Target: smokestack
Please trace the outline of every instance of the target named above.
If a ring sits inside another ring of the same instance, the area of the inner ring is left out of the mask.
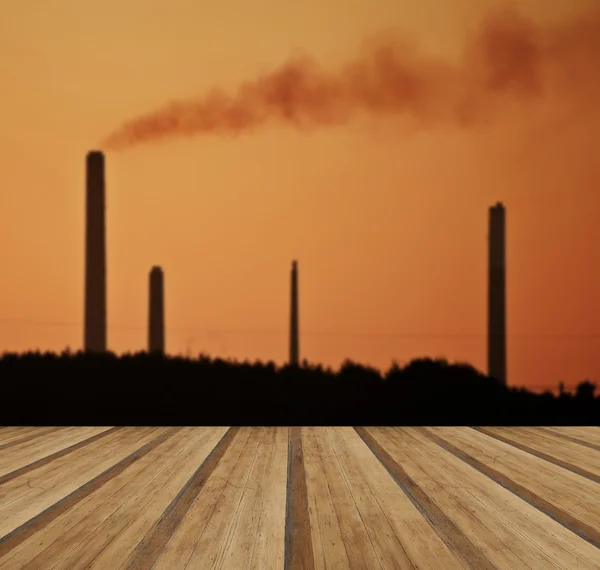
[[[85,352],[106,352],[107,344],[106,313],[106,262],[105,239],[105,168],[104,155],[98,151],[88,152],[86,163],[86,248],[85,271],[84,346]]]
[[[151,269],[149,277],[149,317],[148,340],[148,352],[153,353],[164,354],[165,346],[164,315],[164,278],[162,269],[156,266]]]
[[[506,281],[505,256],[505,208],[500,202],[489,209],[489,264],[488,287],[488,375],[498,380],[506,385]]]
[[[291,280],[291,302],[290,325],[290,347],[289,364],[295,366],[299,365],[299,345],[298,322],[298,288],[297,261],[292,261]]]

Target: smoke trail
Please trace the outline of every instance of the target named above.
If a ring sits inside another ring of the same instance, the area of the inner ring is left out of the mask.
[[[170,137],[209,134],[234,134],[255,129],[269,123],[286,124],[296,128],[322,127],[346,124],[361,114],[381,118],[407,117],[424,126],[456,125],[461,126],[477,125],[487,121],[507,106],[535,101],[551,93],[559,92],[568,97],[592,92],[598,94],[600,78],[596,68],[600,55],[600,9],[560,26],[543,29],[514,10],[495,11],[484,20],[478,32],[467,39],[459,64],[423,57],[397,39],[388,38],[364,49],[358,58],[334,72],[329,72],[309,58],[297,58],[266,74],[240,85],[235,93],[229,94],[217,89],[198,99],[171,103],[159,109],[126,122],[103,141],[102,149],[117,150]]]

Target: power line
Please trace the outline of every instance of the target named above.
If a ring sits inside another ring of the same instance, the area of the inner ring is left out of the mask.
[[[486,332],[457,333],[453,332],[369,332],[301,330],[301,335],[318,336],[335,336],[385,338],[479,338],[488,336]],[[215,334],[268,335],[288,335],[290,331],[283,329],[228,329],[176,326],[164,327],[170,332],[204,333],[210,336]],[[56,327],[83,328],[83,323],[76,321],[40,321],[0,318],[0,326],[25,327]],[[600,338],[600,333],[569,332],[565,333],[549,332],[525,332],[523,333],[509,333],[506,337],[543,338]],[[108,324],[109,329],[147,330],[147,325],[119,324]]]

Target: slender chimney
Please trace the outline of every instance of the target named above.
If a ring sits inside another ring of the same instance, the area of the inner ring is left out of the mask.
[[[106,262],[105,239],[105,178],[104,171],[105,165],[103,152],[93,151],[88,153],[86,163],[86,230],[85,289],[84,326],[84,351],[89,352],[106,352],[107,344],[106,313]]]
[[[297,261],[292,261],[291,280],[291,302],[290,325],[290,345],[289,364],[295,366],[299,365],[299,345],[298,322],[298,284]]]
[[[164,277],[162,269],[156,266],[151,269],[149,277],[149,317],[148,340],[148,352],[155,353],[164,354],[165,346],[164,315]]]
[[[495,378],[506,385],[506,281],[505,254],[505,209],[501,202],[490,208],[489,223],[489,264],[488,287],[488,375]]]

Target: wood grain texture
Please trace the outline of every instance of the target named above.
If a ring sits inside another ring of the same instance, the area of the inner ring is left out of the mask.
[[[7,427],[0,428],[0,570],[123,570],[136,568],[206,570],[444,569],[569,569],[596,570],[600,565],[600,428],[355,428],[349,427],[303,428],[153,427],[131,428],[91,427]]]
[[[314,570],[314,558],[312,544],[310,536],[310,520],[308,506],[308,497],[301,427],[292,427],[289,432],[287,493],[286,506],[286,530],[285,537],[286,553],[284,565],[285,570],[295,569],[300,570]]]
[[[49,456],[55,453],[59,453],[69,447],[110,429],[107,427],[84,427],[82,428],[65,428],[53,433],[43,435],[30,441],[25,441],[20,443],[1,453],[0,454],[0,476],[3,476]]]
[[[572,472],[538,458],[498,440],[489,437],[475,430],[466,430],[462,428],[428,428],[427,430],[437,443],[512,492],[518,495],[548,514],[552,510],[552,517],[578,534],[598,546],[598,532],[600,532],[600,506],[598,485]]]
[[[558,437],[589,448],[600,452],[600,443],[594,443],[593,441],[589,441],[589,437],[582,436],[578,437],[569,434],[565,432],[560,429],[544,428],[540,427],[535,429],[541,434],[547,434],[551,436]]]
[[[600,445],[600,428],[592,426],[585,427],[545,427],[544,429],[550,430],[558,434],[571,436],[592,444]]]
[[[444,441],[436,434],[432,434],[437,428],[413,428],[414,432],[431,451],[430,458],[435,464],[445,463],[454,473],[455,485],[463,485],[478,499],[478,509],[489,509],[489,515],[485,517],[486,525],[499,536],[504,535],[508,537],[506,542],[513,549],[520,548],[522,555],[528,557],[523,561],[533,568],[550,566],[586,568],[594,568],[600,561],[600,552],[588,539],[593,538],[595,530],[586,528],[593,537],[578,536],[574,531],[582,531],[577,525],[578,521],[570,521],[568,514],[563,511],[554,510],[548,501],[515,485],[492,470],[486,470],[474,462],[465,454],[458,452],[452,444]],[[564,519],[572,523],[573,528],[569,528]],[[441,453],[437,450],[441,447],[448,453]]]
[[[547,461],[555,464],[600,484],[600,454],[593,453],[579,445],[566,441],[562,438],[545,435],[535,428],[491,428],[480,427],[474,428],[484,433]]]
[[[382,440],[375,437],[366,428],[357,428],[357,432],[385,467],[396,482],[417,508],[430,523],[454,555],[468,568],[476,568],[484,570],[491,570],[495,567],[462,530],[426,492],[404,468],[401,462],[396,460],[393,446],[382,444]],[[381,434],[381,430],[371,430],[377,433]]]
[[[161,517],[142,539],[128,561],[127,568],[131,570],[149,569],[153,566],[173,533],[185,515],[206,481],[217,465],[229,446],[236,433],[236,428],[230,428],[224,435],[180,491],[167,508]]]
[[[4,484],[16,478],[29,473],[61,458],[114,433],[122,429],[115,427],[103,431],[67,447],[43,457],[29,464],[8,473],[0,477],[0,485]]]
[[[51,427],[45,428],[21,428],[20,430],[6,431],[0,431],[0,452],[6,449],[32,440],[40,437],[44,435],[57,432],[65,428]]]
[[[38,500],[32,501],[26,496],[28,504],[0,513],[0,562],[6,554],[25,540],[36,533],[87,496],[95,491],[161,442],[161,439],[168,437],[172,430],[163,430],[163,434],[156,438],[151,438],[155,431],[146,429],[143,438],[149,440],[139,447],[142,441],[136,431],[131,434],[132,441],[123,442],[122,451],[127,455],[115,464],[112,458],[113,464],[107,469],[94,476],[87,478],[87,482],[78,487],[78,482],[64,476],[67,469],[63,470],[63,480],[67,482],[68,488],[75,487],[68,495],[60,485],[57,492],[54,487],[39,487],[43,493],[50,490],[51,496],[44,502]],[[6,500],[3,505],[10,505],[12,501]],[[1,486],[3,493],[6,485]],[[128,453],[133,446],[133,452]],[[10,490],[7,495],[10,500]]]

